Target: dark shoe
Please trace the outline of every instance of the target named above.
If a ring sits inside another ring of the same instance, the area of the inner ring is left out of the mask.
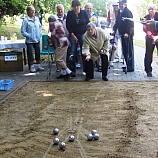
[[[123,69],[123,72],[134,72],[134,70],[129,69],[125,70],[127,69]]]
[[[103,76],[102,78],[104,81],[108,81],[108,80],[107,76]]]
[[[126,69],[125,65],[124,67],[123,65],[122,69]]]
[[[91,78],[86,78],[85,81],[90,81]]]
[[[75,72],[71,72],[71,73],[66,75],[64,78],[65,81],[69,81],[67,80],[71,77],[75,77],[77,76],[73,73]]]
[[[148,72],[147,75],[148,77],[152,77],[152,73],[150,72]]]
[[[62,79],[66,77],[66,75],[62,75],[62,73],[60,76],[56,77],[58,79]]]

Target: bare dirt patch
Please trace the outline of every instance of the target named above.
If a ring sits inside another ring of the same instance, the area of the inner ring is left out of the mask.
[[[0,158],[74,158],[141,158],[149,158],[156,157],[158,150],[158,96],[158,82],[29,82],[24,86],[13,94],[3,102],[0,106]],[[98,140],[87,141],[87,136],[93,129],[97,130],[100,136]],[[56,137],[66,143],[66,151],[59,150],[59,145],[53,145],[53,139]],[[69,142],[68,138],[71,133],[75,136],[75,142]],[[51,133],[56,126],[59,130],[59,134],[56,136]]]

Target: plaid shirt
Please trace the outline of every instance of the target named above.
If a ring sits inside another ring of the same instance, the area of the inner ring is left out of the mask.
[[[51,39],[55,48],[59,47],[61,48],[67,46],[68,46],[68,40],[65,33],[64,27],[62,23],[60,21],[56,20],[57,21],[51,22],[49,24],[49,30],[51,33],[50,39]]]

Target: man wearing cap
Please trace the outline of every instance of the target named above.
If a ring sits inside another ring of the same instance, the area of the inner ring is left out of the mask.
[[[134,22],[132,21],[127,20],[123,20],[122,21],[123,17],[129,18],[133,18],[133,14],[132,13],[127,7],[127,0],[119,0],[119,7],[118,16],[117,16],[115,24],[113,28],[114,33],[116,33],[118,29],[118,31],[121,37],[122,47],[122,49],[126,64],[126,67],[123,67],[123,71],[126,72],[133,72],[134,70],[134,53],[133,44],[134,26]]]
[[[118,8],[119,10],[118,6],[118,2],[113,2],[112,5],[111,9],[108,11],[108,14],[106,24],[106,26],[108,29],[111,23],[111,27],[112,29],[115,23],[116,19],[116,18],[118,14]],[[116,62],[119,62],[119,59],[124,58],[122,56],[122,52],[120,53],[119,54],[118,50],[117,48],[115,55]],[[119,39],[120,41],[120,35],[119,37],[118,30],[115,34],[115,39],[117,46],[118,44]]]

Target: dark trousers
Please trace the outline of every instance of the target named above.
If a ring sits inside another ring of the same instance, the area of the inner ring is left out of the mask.
[[[127,67],[127,72],[128,70],[130,71],[134,71],[134,54],[133,41],[133,37],[131,36],[127,37],[129,38],[124,38],[122,34],[121,38],[122,42],[122,50],[125,60]]]
[[[40,42],[36,43],[26,43],[27,47],[27,50],[28,62],[33,62],[34,60],[34,56],[33,52],[34,52],[33,50],[35,50],[35,60],[38,61],[40,61]]]
[[[156,45],[157,50],[158,48],[158,44],[156,41],[154,45],[153,43],[153,40],[149,38],[146,38],[146,51],[144,60],[144,64],[146,73],[152,72],[152,67],[151,66],[153,59],[153,52]]]
[[[92,59],[88,60],[90,61],[85,60],[85,66],[86,78],[90,78],[93,79],[94,77],[94,65],[92,64],[94,64]],[[108,68],[108,56],[104,54],[102,54],[100,55],[101,59],[102,73],[102,77],[105,76],[107,76]]]

